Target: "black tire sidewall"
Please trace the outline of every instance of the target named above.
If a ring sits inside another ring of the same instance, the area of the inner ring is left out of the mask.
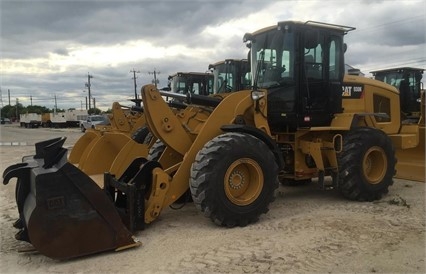
[[[139,144],[144,144],[145,139],[148,135],[150,133],[149,129],[145,126],[136,130],[132,135],[132,140],[133,140]]]
[[[395,166],[396,162],[394,150],[391,140],[383,131],[372,128],[356,128],[347,134],[344,139],[343,150],[339,156],[339,164],[344,165],[339,170],[339,186],[345,197],[349,193],[355,191],[360,191],[359,198],[363,200],[370,200],[380,198],[382,194],[387,193],[389,187],[393,182],[393,177],[395,173]],[[380,182],[373,184],[366,179],[363,168],[363,159],[368,150],[373,147],[380,147],[383,151],[387,160],[387,165],[384,177]]]
[[[166,145],[160,140],[158,138],[149,150],[147,157],[148,160],[151,161],[159,161],[160,158],[166,148]]]
[[[213,168],[211,174],[211,195],[211,199],[216,199],[223,204],[223,206],[236,214],[245,214],[250,213],[257,209],[271,193],[272,189],[268,187],[267,182],[270,182],[274,179],[272,175],[275,174],[268,164],[268,160],[265,154],[259,153],[252,147],[248,147],[243,151],[236,147],[231,147],[231,151],[227,151],[227,157],[224,157],[223,161],[218,162]],[[226,195],[224,185],[224,180],[225,174],[229,166],[240,158],[248,158],[256,161],[259,165],[263,173],[264,179],[264,185],[257,199],[252,204],[243,206],[237,205],[231,202]]]
[[[236,133],[225,133],[209,141],[198,153],[195,161],[192,167],[192,173],[196,174],[195,176],[191,175],[191,191],[194,202],[197,201],[197,207],[215,222],[220,225],[229,226],[239,225],[242,226],[257,221],[260,215],[267,212],[269,204],[274,200],[275,195],[275,191],[278,187],[278,168],[273,154],[266,145],[255,137],[248,134]],[[224,179],[228,168],[236,161],[243,158],[248,158],[254,160],[259,166],[263,173],[263,186],[257,198],[251,203],[247,205],[238,205],[232,202],[227,196],[225,192]],[[200,168],[194,172],[194,166],[199,166]]]

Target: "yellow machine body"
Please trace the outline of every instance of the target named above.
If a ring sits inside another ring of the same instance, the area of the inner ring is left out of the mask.
[[[426,182],[425,152],[425,122],[424,118],[425,110],[425,94],[424,90],[421,94],[421,112],[420,118],[417,124],[403,124],[401,127],[401,135],[405,136],[401,140],[401,146],[396,151],[396,156],[398,160],[396,167],[398,169],[395,177],[403,179],[412,180],[422,182]]]

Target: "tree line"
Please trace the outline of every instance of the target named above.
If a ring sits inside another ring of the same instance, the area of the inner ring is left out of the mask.
[[[2,108],[1,109],[1,118],[8,118],[12,121],[20,120],[19,119],[19,115],[21,114],[30,113],[35,113],[39,114],[50,113],[54,112],[54,109],[51,109],[44,106],[35,105],[25,106],[19,103],[15,104],[17,105],[10,106],[12,105],[7,105]],[[90,115],[97,114],[101,114],[102,112],[100,109],[96,108],[92,108],[88,110],[88,114]],[[66,110],[62,109],[56,109],[56,112],[63,112]],[[71,108],[68,110],[72,110],[76,108]],[[105,113],[111,112],[111,110],[109,110]]]

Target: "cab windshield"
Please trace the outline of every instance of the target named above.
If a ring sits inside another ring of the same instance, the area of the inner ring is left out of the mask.
[[[92,116],[91,119],[91,121],[103,121],[104,119],[104,117],[102,116]]]
[[[172,92],[177,93],[186,94],[191,89],[187,82],[189,82],[188,81],[186,77],[176,76],[172,79]]]
[[[277,29],[275,29],[255,36],[251,43],[251,70],[253,73],[253,85],[259,88],[268,88],[276,86],[284,86],[294,82],[294,60],[295,56],[294,43],[294,38],[292,33],[284,33]]]
[[[236,67],[230,64],[230,63],[225,62],[216,66],[213,72],[215,81],[214,86],[214,93],[223,93],[230,92],[234,90],[235,90],[235,80],[234,78],[237,72],[236,71]]]

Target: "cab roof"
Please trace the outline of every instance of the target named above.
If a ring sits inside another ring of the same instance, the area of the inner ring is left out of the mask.
[[[396,67],[398,68],[394,68],[379,70],[369,72],[373,74],[377,74],[380,73],[395,72],[412,71],[417,71],[421,73],[425,72],[423,71],[425,70],[421,68],[407,67]]]
[[[343,32],[345,34],[351,31],[356,29],[353,27],[341,25],[333,24],[326,23],[314,21],[308,21],[304,22],[298,21],[280,21],[275,25],[263,28],[252,33],[247,33],[250,35],[258,35],[258,34],[270,31],[279,27],[284,27],[294,25],[301,25],[301,26],[305,25],[312,26],[318,28],[326,29]]]

